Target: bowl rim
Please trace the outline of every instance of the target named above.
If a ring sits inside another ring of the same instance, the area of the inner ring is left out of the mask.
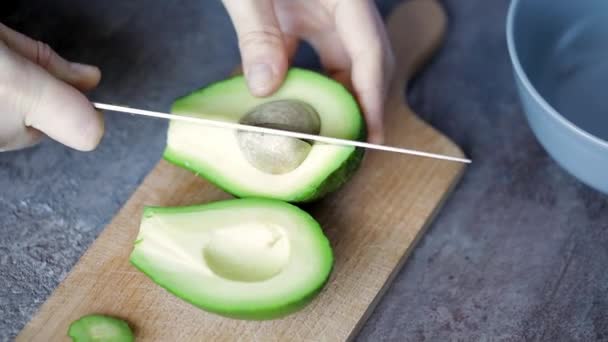
[[[547,113],[566,127],[584,138],[604,148],[608,149],[608,141],[598,137],[584,130],[563,116],[552,106],[544,99],[532,84],[527,75],[519,59],[517,52],[514,36],[514,22],[520,6],[521,0],[512,0],[510,4],[507,16],[506,30],[507,46],[510,57],[515,73],[527,91],[533,98],[544,110]]]

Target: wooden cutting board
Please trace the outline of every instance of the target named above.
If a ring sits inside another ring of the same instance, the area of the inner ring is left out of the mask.
[[[335,269],[325,289],[311,304],[301,311],[280,320],[257,322],[233,320],[206,313],[171,295],[134,268],[128,261],[144,205],[174,206],[215,201],[229,196],[193,174],[162,161],[158,163],[129,200],[18,336],[17,341],[52,341],[67,340],[66,332],[70,322],[88,313],[103,313],[126,319],[134,329],[139,341],[340,341],[355,336],[462,173],[464,166],[459,163],[380,152],[369,151],[360,170],[345,187],[318,203],[306,207],[324,228],[333,246],[335,255]],[[446,22],[445,13],[435,0],[413,0],[405,3],[395,9],[388,22],[389,32],[398,63],[386,113],[387,144],[458,156],[463,156],[461,150],[438,132],[415,116],[403,102],[406,81],[431,56],[442,40]]]

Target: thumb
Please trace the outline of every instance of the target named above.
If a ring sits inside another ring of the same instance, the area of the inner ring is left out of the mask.
[[[280,27],[275,15],[273,4],[271,0],[224,0],[224,4],[229,14],[237,34],[244,72],[250,92],[255,96],[266,96],[271,94],[281,85],[287,69],[287,54]]]
[[[31,128],[44,133],[51,138],[63,144],[78,150],[85,151],[93,150],[98,144],[101,139],[104,129],[102,116],[94,108],[84,95],[74,88],[51,75],[43,68],[27,59],[22,57],[0,42],[0,121],[3,127],[0,131],[4,136],[10,136],[14,139],[24,141],[31,135]]]

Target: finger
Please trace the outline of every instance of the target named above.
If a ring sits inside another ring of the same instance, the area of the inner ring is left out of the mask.
[[[288,64],[284,39],[274,12],[272,0],[224,0],[224,4],[229,14],[237,34],[245,76],[251,93],[256,96],[267,96],[274,92],[280,85],[284,79]]]
[[[308,42],[318,54],[321,63],[326,72],[343,80],[338,74],[350,74],[350,59],[344,48],[339,36],[335,29],[334,20],[327,15],[327,11],[319,10],[319,3],[315,1],[302,0],[298,1],[275,1],[275,12],[277,15],[281,29],[286,37],[293,38],[298,37]]]
[[[0,121],[3,125],[0,129],[0,152],[4,152],[18,150],[34,146],[40,142],[44,137],[43,133],[33,128],[24,126],[22,122],[19,122],[19,126],[8,126],[6,122],[6,118],[4,118]]]
[[[354,91],[350,77],[351,77],[351,60],[342,43],[340,38],[335,31],[324,34],[317,34],[309,36],[307,40],[318,54],[322,66],[327,74],[329,74],[332,78],[341,83],[351,91]]]
[[[101,139],[104,127],[101,113],[97,112],[89,101],[76,89],[52,76],[44,69],[19,55],[0,42],[0,99],[2,115],[4,133],[15,141],[25,144],[28,140],[27,134],[35,134],[29,127],[42,132],[51,138],[61,143],[78,150],[87,151],[93,150],[98,144]],[[6,145],[15,144],[10,142]]]
[[[294,18],[298,18],[297,13],[299,14],[303,13],[302,8],[298,7],[299,2],[287,1],[273,1],[274,9],[274,14],[279,26],[280,31],[282,32],[285,49],[288,61],[288,65],[290,65],[296,53],[300,43],[299,30],[294,29]]]
[[[284,33],[283,35],[283,39],[287,58],[288,62],[288,65],[290,65],[297,51],[299,44],[299,38],[296,36],[290,34]]]
[[[47,70],[56,77],[72,85],[82,91],[90,90],[98,85],[101,75],[99,69],[93,66],[77,63],[69,62],[62,58],[47,45],[39,41],[36,41],[20,33],[15,31],[0,23],[0,41],[2,41],[12,50]]]
[[[368,129],[370,142],[383,143],[383,123],[384,105],[389,79],[387,74],[390,47],[377,10],[372,1],[357,0],[355,1],[339,1],[334,9],[337,30],[352,63],[351,79],[353,87],[364,112]]]

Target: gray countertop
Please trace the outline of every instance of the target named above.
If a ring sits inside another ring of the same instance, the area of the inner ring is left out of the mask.
[[[445,46],[407,93],[414,109],[425,119],[459,144],[475,161],[358,336],[361,341],[396,340],[429,341],[608,340],[608,198],[581,184],[554,163],[536,141],[526,123],[515,92],[504,36],[504,21],[508,4],[507,0],[445,0],[450,20]],[[0,155],[0,340],[10,340],[26,323],[160,158],[165,138],[166,122],[106,114],[107,132],[99,148],[93,153],[78,153],[49,140],[34,149]],[[104,79],[91,98],[151,109],[167,110],[172,99],[193,89],[224,77],[239,60],[233,29],[220,1],[68,1],[25,0],[0,4],[0,21],[45,41],[67,57],[100,65]],[[318,65],[306,48],[298,56],[297,64],[306,68]],[[396,1],[380,1],[384,14]]]

